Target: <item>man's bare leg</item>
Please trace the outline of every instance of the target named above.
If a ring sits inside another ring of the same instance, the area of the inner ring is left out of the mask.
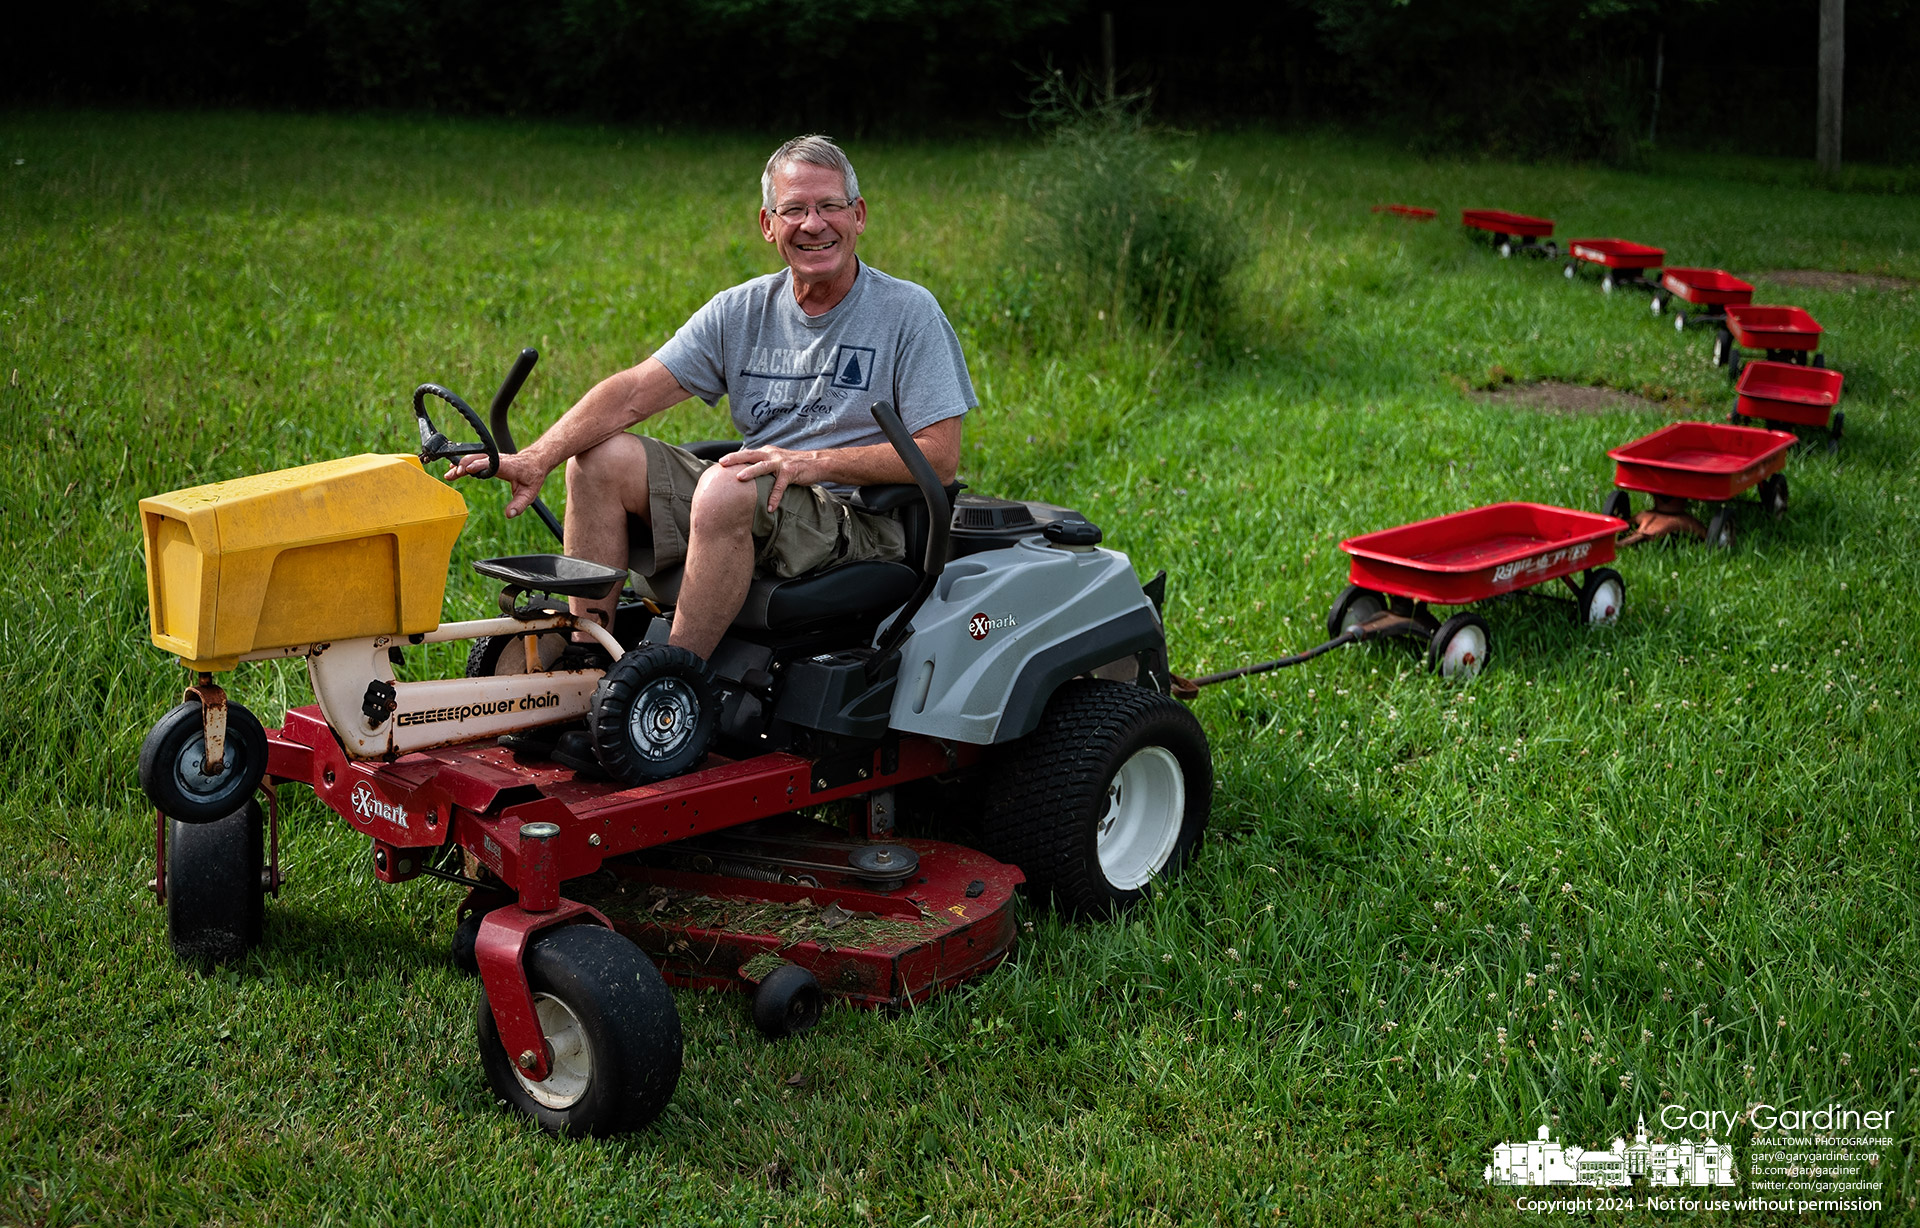
[[[567,498],[564,521],[566,555],[625,570],[629,557],[628,514],[648,520],[648,475],[645,449],[638,436],[622,432],[569,459],[566,466]],[[569,608],[575,615],[595,617],[610,629],[619,597],[618,589],[604,599],[569,598]],[[575,632],[575,642],[592,642],[588,636]]]
[[[705,659],[710,657],[743,605],[754,569],[753,520],[761,489],[755,481],[740,481],[734,470],[714,466],[701,476],[692,501],[688,556],[676,604],[670,642]]]

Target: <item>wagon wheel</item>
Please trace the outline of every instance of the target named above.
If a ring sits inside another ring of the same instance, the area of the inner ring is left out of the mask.
[[[1811,366],[1815,368],[1822,369],[1826,369],[1826,362],[1824,352],[1816,352],[1812,357],[1811,362]]]
[[[1710,548],[1730,551],[1734,546],[1737,535],[1734,525],[1732,512],[1729,507],[1723,506],[1714,513],[1707,528],[1706,543]]]
[[[1632,518],[1631,498],[1627,491],[1616,489],[1607,495],[1602,506],[1602,514],[1618,518],[1631,524]]]
[[[1736,352],[1730,355],[1728,362],[1729,377],[1731,381],[1737,381],[1740,373],[1746,365],[1746,360]]]
[[[1610,271],[1603,273],[1600,286],[1604,293],[1612,293],[1615,287],[1615,282],[1613,274]]]
[[[1688,325],[1688,318],[1684,310],[1680,311],[1676,311],[1673,316],[1673,322],[1676,332],[1684,333]]]
[[[659,1115],[673,1094],[682,1068],[682,1031],[674,1002],[656,966],[628,938],[596,925],[568,925],[538,934],[526,948],[526,971],[538,1019],[549,1050],[549,1077],[531,1081],[504,1048],[483,986],[475,1006],[476,1033],[483,1069],[493,1093],[551,1133],[571,1136],[612,1134],[643,1127]]]
[[[1357,585],[1350,584],[1341,593],[1331,608],[1327,621],[1328,638],[1335,638],[1386,610],[1387,606],[1381,595]]]
[[[1575,263],[1570,260],[1563,266],[1563,275],[1566,279],[1571,280],[1575,278],[1576,274]]]
[[[1548,240],[1542,245],[1541,249],[1546,258],[1550,259],[1556,256],[1559,250],[1556,243],[1552,240]]]
[[[1665,304],[1662,295],[1656,290],[1650,297],[1650,313],[1656,316],[1663,314]]]
[[[1612,625],[1617,621],[1624,606],[1624,581],[1617,571],[1607,568],[1597,568],[1588,572],[1579,588],[1577,612],[1583,625],[1590,626]]]
[[[1789,495],[1787,479],[1783,473],[1776,473],[1762,482],[1758,491],[1763,507],[1777,520],[1786,513],[1789,503]]]
[[[1727,366],[1733,354],[1733,338],[1729,330],[1722,326],[1716,333],[1713,344],[1712,353],[1712,360],[1715,365]]]
[[[1513,248],[1511,242],[1502,237],[1497,244],[1497,250],[1502,258],[1510,258],[1512,254]]]
[[[1844,412],[1836,411],[1833,415],[1830,422],[1827,446],[1829,453],[1837,453],[1838,445],[1843,433],[1844,423]]]
[[[1462,612],[1446,620],[1433,634],[1428,651],[1428,667],[1446,678],[1463,682],[1470,681],[1484,668],[1490,651],[1490,633],[1485,621],[1476,614]]]

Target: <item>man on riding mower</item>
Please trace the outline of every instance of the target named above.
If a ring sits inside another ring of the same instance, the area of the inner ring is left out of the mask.
[[[829,138],[811,134],[785,142],[768,160],[762,178],[761,232],[789,267],[718,293],[651,357],[598,383],[527,449],[500,458],[498,476],[511,484],[508,518],[526,510],[555,466],[566,462],[565,549],[571,556],[647,574],[685,562],[669,642],[706,659],[742,608],[755,569],[782,578],[857,560],[903,558],[905,534],[895,516],[867,512],[846,499],[860,486],[913,481],[868,411],[875,399],[893,403],[943,483],[952,484],[960,455],[963,414],[978,404],[955,332],[929,291],[860,263],[855,249],[868,217],[851,162]],[[745,445],[715,463],[627,429],[695,395],[714,405],[725,394]],[[572,611],[610,624],[617,595],[596,601],[571,598]],[[486,457],[468,457],[448,471],[449,480],[485,469]],[[647,527],[645,539],[630,540],[629,515]]]

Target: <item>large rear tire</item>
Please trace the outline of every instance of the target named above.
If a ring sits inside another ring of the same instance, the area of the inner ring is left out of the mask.
[[[1073,680],[1056,691],[1037,730],[1015,747],[992,779],[981,825],[986,852],[1023,870],[1028,892],[1074,915],[1103,915],[1129,906],[1148,895],[1156,881],[1175,875],[1194,854],[1209,818],[1213,781],[1210,747],[1197,719],[1182,703],[1146,689],[1117,682]]]
[[[178,957],[185,961],[218,964],[239,959],[259,943],[263,932],[265,891],[264,816],[258,801],[250,799],[218,821],[191,824],[169,819],[166,897],[169,942]]]
[[[551,1057],[548,1079],[530,1081],[504,1049],[483,987],[474,1009],[478,1047],[488,1083],[496,1095],[554,1135],[604,1136],[642,1128],[663,1112],[676,1087],[682,1064],[682,1034],[676,1006],[657,968],[631,941],[599,925],[575,924],[537,934],[526,950],[526,972]]]

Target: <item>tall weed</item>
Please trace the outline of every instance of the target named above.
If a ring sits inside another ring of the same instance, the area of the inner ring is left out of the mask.
[[[1044,146],[1025,163],[1030,211],[1018,257],[1021,279],[1054,294],[1063,314],[1129,324],[1152,331],[1205,336],[1215,331],[1232,315],[1234,275],[1250,252],[1247,230],[1237,208],[1234,184],[1222,173],[1206,174],[1176,139],[1149,126],[1144,101],[1138,96],[1094,102],[1057,72],[1046,77],[1035,96],[1034,117],[1049,131]]]

